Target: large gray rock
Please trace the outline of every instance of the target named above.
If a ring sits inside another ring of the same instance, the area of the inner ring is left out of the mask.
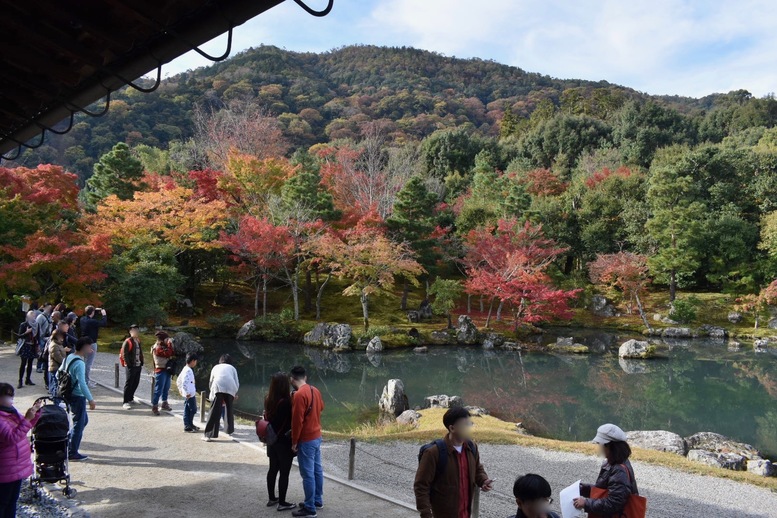
[[[409,323],[417,323],[421,321],[421,317],[419,312],[414,310],[412,310],[407,312],[407,318]]]
[[[704,450],[691,449],[688,453],[687,458],[692,461],[710,466],[737,471],[742,471],[746,469],[746,465],[747,459],[743,456],[732,453],[716,453]]]
[[[429,341],[433,344],[442,345],[446,345],[455,343],[455,337],[453,333],[446,330],[441,330],[439,331],[432,331],[429,336]]]
[[[762,476],[768,477],[777,474],[777,471],[770,460],[760,459],[756,459],[752,460],[748,460],[746,467],[749,472]]]
[[[318,323],[313,329],[304,335],[303,342],[307,345],[312,345],[343,350],[351,347],[353,342],[353,334],[351,326],[347,324],[340,324]]]
[[[414,410],[410,409],[411,410],[406,410],[396,417],[396,421],[398,424],[411,425],[417,427],[419,423],[419,419],[422,415]]]
[[[556,340],[556,344],[555,342],[556,347],[572,347],[575,343],[574,338],[572,337],[557,337]]]
[[[252,340],[257,329],[256,322],[252,319],[247,322],[241,327],[236,336],[236,340]]]
[[[625,359],[648,359],[655,356],[655,346],[651,346],[648,342],[632,339],[623,343],[619,348],[619,357]]]
[[[468,345],[476,344],[478,340],[478,330],[470,317],[466,315],[460,315],[458,318],[456,330],[456,339],[458,343]]]
[[[699,327],[699,334],[703,336],[708,336],[711,338],[720,339],[725,339],[728,335],[728,331],[724,328],[717,326],[706,324]]]
[[[199,343],[195,337],[189,333],[183,332],[178,332],[171,338],[177,356],[185,357],[189,353],[201,354],[204,350],[203,346]]]
[[[767,323],[767,327],[770,329],[777,329],[777,318],[770,318]]]
[[[407,396],[404,391],[404,386],[401,379],[390,379],[384,388],[379,401],[379,409],[381,414],[391,416],[393,419],[409,409],[409,405]]]
[[[614,306],[610,302],[607,298],[601,295],[594,295],[591,300],[591,309],[592,313],[598,316],[607,317],[612,317],[616,315],[616,311]]]
[[[368,353],[371,352],[373,353],[383,351],[384,347],[381,340],[379,336],[376,336],[371,339],[367,345],[366,350]]]
[[[743,316],[740,312],[732,311],[728,313],[727,317],[728,321],[734,324],[738,324],[742,322],[743,320]]]
[[[687,455],[687,445],[684,439],[677,434],[667,431],[657,430],[659,431],[633,431],[627,432],[628,441],[631,446],[636,446],[641,448],[667,452],[683,456]]]
[[[669,327],[662,330],[662,336],[666,338],[694,338],[694,333],[692,329],[687,327]]]
[[[505,338],[503,334],[491,332],[492,333],[487,333],[483,339],[482,345],[484,349],[492,349],[495,347],[499,347],[504,344]]]
[[[769,345],[769,340],[765,338],[760,339],[756,339],[753,345],[754,351],[758,353],[762,353],[767,352]]]
[[[422,354],[428,353],[428,347],[426,346],[418,346],[414,348],[413,347],[413,352],[417,353]]]
[[[481,417],[485,415],[489,415],[489,414],[488,410],[482,407],[474,406],[469,406],[469,405],[464,408],[469,411],[471,417]]]
[[[723,435],[711,432],[700,432],[685,438],[689,450],[702,450],[715,453],[734,454],[750,459],[758,459],[762,458],[760,452],[755,448],[748,444],[735,441]]]
[[[428,300],[424,299],[419,306],[418,312],[421,319],[430,319],[433,317],[433,313],[431,304]]]
[[[463,402],[460,396],[436,395],[429,396],[424,399],[424,408],[450,408],[463,406]]]

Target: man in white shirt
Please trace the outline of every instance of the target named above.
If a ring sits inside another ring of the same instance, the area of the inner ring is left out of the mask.
[[[198,362],[198,356],[194,353],[188,353],[186,357],[186,365],[178,376],[177,381],[177,387],[181,395],[185,399],[183,419],[185,432],[196,432],[200,429],[192,423],[197,412],[196,391],[195,377],[193,370],[196,366]]]
[[[219,429],[219,423],[222,413],[222,406],[226,413],[227,425],[226,434],[231,435],[234,431],[233,402],[238,399],[239,381],[237,372],[229,354],[223,354],[218,363],[211,371],[209,387],[211,404],[209,416],[202,439],[207,442],[218,437]]]

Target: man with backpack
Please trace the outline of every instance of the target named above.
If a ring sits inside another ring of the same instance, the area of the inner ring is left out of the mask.
[[[50,337],[52,333],[52,322],[51,315],[53,310],[53,306],[49,301],[43,305],[42,310],[36,317],[35,323],[36,325],[36,333],[35,333],[39,343],[39,354],[36,371],[39,373],[43,373],[45,363],[43,353]]]
[[[321,426],[320,419],[324,406],[320,391],[307,383],[307,375],[303,366],[294,366],[290,373],[290,381],[293,386],[291,427],[292,451],[297,453],[300,473],[302,478],[305,501],[300,504],[300,509],[292,513],[293,517],[317,518],[317,509],[323,507],[323,469],[321,459]]]
[[[57,382],[59,395],[69,403],[73,418],[73,430],[69,447],[68,458],[72,461],[78,461],[87,460],[87,456],[80,453],[79,450],[83,435],[84,429],[88,422],[86,406],[88,401],[90,411],[97,407],[87,384],[85,374],[85,360],[93,351],[93,339],[87,336],[79,339],[76,344],[75,351],[68,355],[57,374]]]
[[[85,307],[84,315],[80,321],[80,327],[81,337],[89,337],[92,341],[92,353],[85,357],[86,366],[85,373],[87,383],[90,387],[94,387],[98,384],[90,378],[91,368],[95,360],[98,347],[97,343],[99,334],[99,328],[107,326],[107,312],[103,309],[90,305]],[[100,318],[96,318],[98,313],[100,313]]]
[[[493,481],[489,479],[480,461],[478,448],[471,438],[472,423],[469,411],[461,407],[449,408],[443,418],[443,423],[448,433],[445,437],[423,446],[419,452],[419,463],[414,484],[417,510],[422,518],[470,518],[472,499],[477,488],[486,492],[491,490]]]

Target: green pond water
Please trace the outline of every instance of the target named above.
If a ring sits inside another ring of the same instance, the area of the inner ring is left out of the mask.
[[[363,352],[338,353],[294,344],[272,344],[215,340],[205,340],[206,353],[198,373],[205,387],[209,370],[220,354],[231,353],[241,378],[241,389],[237,409],[246,414],[258,414],[270,375],[301,363],[308,369],[310,382],[321,390],[325,401],[324,428],[341,431],[377,416],[377,403],[387,379],[402,378],[411,406],[421,405],[425,396],[443,394],[462,396],[465,404],[482,406],[501,419],[520,422],[535,435],[568,440],[591,440],[599,424],[612,421],[627,430],[669,430],[685,436],[701,431],[713,431],[754,445],[766,454],[777,455],[777,351],[756,354],[750,344],[743,344],[740,351],[730,351],[725,340],[682,340],[666,343],[665,359],[619,361],[616,347],[632,336],[602,331],[554,329],[537,339],[543,343],[554,342],[557,336],[572,336],[595,352],[584,356],[479,349],[475,347],[430,347],[427,355],[399,349],[369,356]]]

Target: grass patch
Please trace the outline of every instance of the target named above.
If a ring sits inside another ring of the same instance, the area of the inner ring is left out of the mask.
[[[394,424],[380,424],[374,421],[357,426],[347,432],[324,432],[326,439],[346,440],[352,437],[362,442],[378,442],[401,441],[413,442],[421,445],[441,437],[444,433],[441,420],[446,409],[427,409],[418,411],[421,415],[418,428]],[[472,417],[475,424],[473,429],[474,439],[481,444],[498,444],[509,445],[513,444],[525,447],[533,447],[548,450],[593,455],[597,455],[597,446],[591,443],[571,442],[518,434],[514,424],[503,421],[491,416]],[[763,477],[747,472],[733,471],[702,465],[675,454],[637,448],[633,448],[632,460],[648,463],[678,470],[687,473],[717,477],[751,484],[777,492],[777,477]]]

